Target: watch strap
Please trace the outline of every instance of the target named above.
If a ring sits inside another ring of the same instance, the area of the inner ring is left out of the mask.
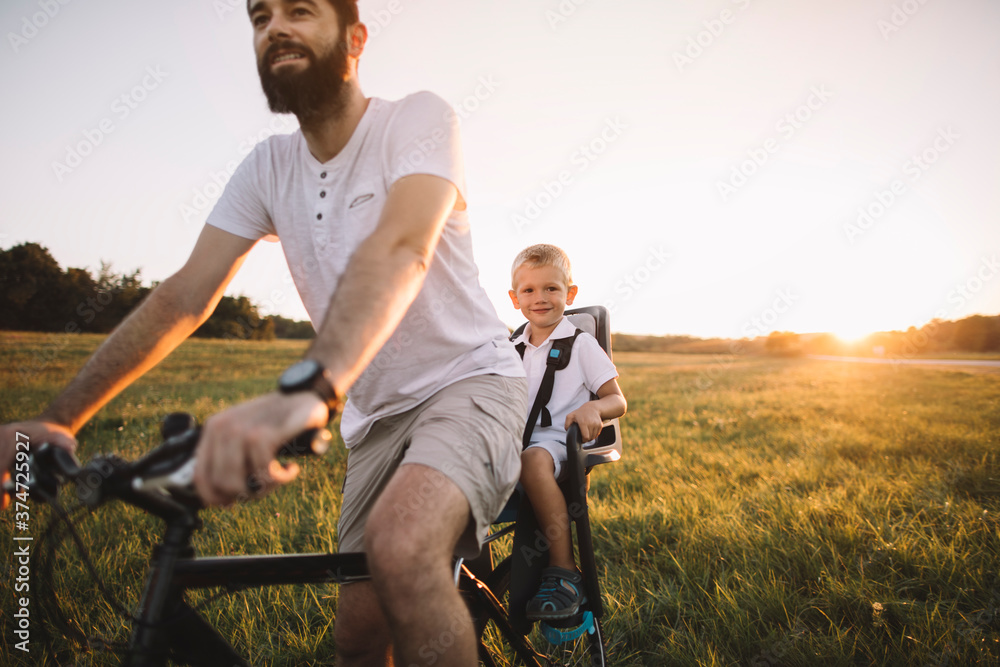
[[[311,390],[319,396],[327,406],[331,417],[341,409],[343,403],[341,399],[328,376],[328,372],[324,370],[324,372],[318,375],[312,383]]]

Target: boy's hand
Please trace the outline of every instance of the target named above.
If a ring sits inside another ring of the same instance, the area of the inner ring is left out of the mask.
[[[576,410],[567,415],[565,427],[568,430],[571,424],[578,423],[580,430],[584,442],[588,442],[598,437],[603,427],[603,423],[600,412],[592,402],[588,402]]]

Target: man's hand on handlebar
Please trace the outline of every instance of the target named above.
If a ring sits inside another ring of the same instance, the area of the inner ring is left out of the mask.
[[[300,468],[294,463],[284,467],[274,458],[281,445],[309,428],[323,428],[332,416],[318,396],[310,392],[283,394],[274,392],[228,409],[207,419],[203,427],[196,455],[194,479],[195,489],[206,505],[226,505],[238,500],[261,496],[296,477]]]
[[[72,432],[63,426],[49,422],[35,421],[16,422],[0,426],[0,477],[6,480],[15,458],[17,442],[28,442],[30,448],[34,449],[47,442],[65,449],[73,453],[77,446],[77,442]],[[4,494],[1,507],[6,508],[8,499]]]

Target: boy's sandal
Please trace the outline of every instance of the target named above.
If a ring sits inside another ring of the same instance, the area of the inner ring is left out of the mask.
[[[538,593],[528,603],[526,607],[526,619],[531,620],[547,620],[568,618],[577,614],[583,601],[582,577],[580,573],[553,566],[543,569],[541,583]]]

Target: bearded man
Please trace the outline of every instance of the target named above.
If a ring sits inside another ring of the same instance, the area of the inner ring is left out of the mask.
[[[340,551],[366,551],[373,580],[343,586],[337,616],[336,641],[340,664],[424,664],[426,649],[447,634],[455,643],[434,658],[437,665],[474,665],[477,659],[471,620],[451,578],[452,555],[473,556],[519,477],[519,444],[528,400],[522,365],[478,279],[470,238],[457,116],[443,100],[425,91],[394,102],[363,96],[356,71],[368,37],[354,0],[250,0],[248,6],[261,84],[273,112],[296,114],[301,130],[260,143],[234,173],[184,266],[161,284],[107,339],[42,416],[0,428],[0,470],[10,468],[16,432],[73,449],[75,432],[107,401],[161,360],[208,318],[252,247],[262,239],[280,239],[293,279],[318,334],[304,358],[280,376],[277,390],[207,419],[196,455],[195,488],[208,504],[225,505],[249,496],[248,479],[256,478],[265,492],[296,477],[297,467],[283,468],[273,460],[279,445],[307,428],[327,425],[346,395],[340,429],[349,452],[338,538]]]

